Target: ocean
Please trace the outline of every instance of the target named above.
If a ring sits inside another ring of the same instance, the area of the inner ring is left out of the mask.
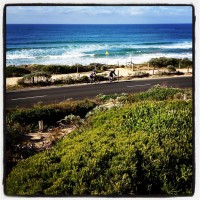
[[[131,62],[138,64],[147,62],[152,58],[159,57],[188,58],[192,61],[192,24],[162,24],[108,25],[42,25],[24,24],[22,25],[6,24],[6,66],[13,65],[18,66],[24,64],[60,64],[64,65],[85,64],[95,63],[116,64],[122,65]],[[105,54],[107,50],[108,55]]]

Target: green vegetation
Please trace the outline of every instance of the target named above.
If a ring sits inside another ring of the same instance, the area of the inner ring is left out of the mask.
[[[151,75],[149,73],[145,72],[137,72],[135,73],[134,74],[132,77],[135,78],[141,78],[148,77]]]
[[[9,66],[11,67],[6,67],[6,72],[5,70],[6,77],[21,77],[27,74],[28,74],[32,73],[28,70],[24,68],[20,67]]]
[[[34,64],[28,65],[14,66],[10,66],[6,67],[6,77],[18,77],[23,76],[27,74],[39,72],[49,74],[51,75],[56,74],[65,74],[74,73],[89,72],[93,70],[94,69],[96,69],[98,73],[106,70],[110,68],[114,68],[119,67],[115,65],[107,65],[99,63],[92,63],[88,65],[86,65],[76,64],[71,66],[67,65],[44,65]],[[149,64],[154,67],[160,68],[169,66],[170,65],[176,68],[184,68],[191,67],[193,63],[192,61],[187,58],[179,59],[175,58],[171,58],[161,57],[159,58],[153,58],[149,60]],[[121,67],[126,67],[124,66],[120,66]]]
[[[19,80],[18,81],[18,85],[26,86],[35,85],[48,85],[50,83],[51,75],[47,73],[41,72],[37,72],[33,73],[23,76],[23,78]]]
[[[168,65],[167,68],[169,72],[175,72],[176,70],[176,68],[172,65]]]
[[[18,80],[17,85],[11,86],[13,85],[7,85],[7,90],[15,90],[20,89],[26,87],[38,87],[56,85],[66,85],[84,83],[90,83],[90,79],[89,76],[78,77],[78,73],[80,75],[81,72],[90,72],[95,69],[97,73],[99,73],[109,69],[119,67],[115,65],[107,65],[99,63],[90,63],[89,65],[85,65],[77,64],[71,66],[67,65],[42,65],[36,64],[16,66],[10,66],[6,67],[6,77],[11,77],[20,76],[24,77],[22,79]],[[189,73],[189,68],[193,66],[193,62],[187,58],[182,59],[161,57],[159,58],[154,58],[150,59],[148,63],[153,67],[153,75],[160,76],[181,75],[185,74],[183,72],[177,71],[177,68],[187,68],[187,73]],[[134,73],[130,73],[126,78],[122,76],[117,79],[121,80],[125,80],[135,78],[139,78],[150,77],[151,75],[146,72],[139,71]],[[96,81],[99,82],[108,80],[107,74],[96,75]],[[69,74],[69,76],[65,78],[55,79],[50,78],[55,74]],[[168,69],[168,71],[159,71],[154,73],[155,68],[161,68]],[[143,67],[148,65],[146,62],[142,64],[138,65],[137,70]],[[71,76],[70,73],[77,73],[77,76]],[[126,67],[121,65],[120,67]]]
[[[23,146],[22,138],[28,133],[35,131],[38,131],[38,121],[43,119],[46,131],[50,126],[58,126],[57,121],[58,121],[67,116],[76,115],[81,116],[79,117],[84,118],[87,113],[91,110],[97,105],[94,101],[85,100],[84,101],[70,102],[63,102],[58,104],[44,105],[38,104],[31,108],[22,108],[6,109],[6,125],[5,134],[6,150],[5,148],[6,154],[6,175],[8,174],[14,165],[16,165],[18,161],[22,158],[26,158],[36,153],[35,149],[29,146]]]
[[[94,63],[90,63],[92,64],[84,66],[79,64],[78,64],[70,66],[66,65],[40,65],[36,64],[32,65],[11,66],[6,67],[6,77],[23,76],[23,75],[38,72],[49,74],[62,74],[77,73],[77,69],[79,73],[82,72],[88,72],[94,70],[92,69],[96,69],[98,73],[99,72],[103,72],[101,71],[106,70],[111,66],[104,65],[106,64]]]
[[[45,125],[48,127],[51,126],[56,125],[56,122],[68,115],[73,114],[81,117],[82,118],[91,110],[96,106],[96,102],[90,101],[86,99],[86,100],[82,101],[70,102],[71,101],[62,102],[58,104],[42,105],[35,105],[34,107],[30,108],[11,108],[6,110],[6,122],[9,121],[13,122],[18,123],[22,126],[27,127],[25,126],[30,126],[30,130],[38,129],[38,121],[43,120]]]
[[[22,79],[18,80],[18,85],[21,86],[25,87],[38,86],[42,86],[59,85],[68,85],[82,83],[90,83],[90,78],[87,76],[83,76],[79,78],[75,78],[70,76],[66,78],[62,78],[53,80],[51,80],[51,75],[47,74],[43,73],[45,72],[39,72],[41,73],[30,74],[23,77]],[[101,75],[96,75],[95,80],[98,82],[109,80],[107,79],[109,78]]]
[[[103,103],[110,101],[118,101],[122,106],[115,105],[109,109],[100,109],[102,105],[89,112],[83,126],[68,135],[54,146],[51,150],[44,151],[19,162],[13,169],[6,180],[6,194],[13,195],[107,195],[193,195],[192,184],[193,175],[192,156],[192,100],[182,101],[184,93],[191,99],[191,90],[184,90],[157,86],[146,92],[136,94],[106,95],[99,95],[97,101]],[[79,115],[83,111],[79,111],[67,117],[60,117],[68,122],[80,121]]]
[[[150,59],[149,63],[151,66],[159,68],[166,67],[169,65],[171,65],[177,68],[180,67],[180,68],[191,67],[193,63],[193,62],[188,59],[188,58],[181,59],[171,58],[161,57],[159,58],[154,58]]]

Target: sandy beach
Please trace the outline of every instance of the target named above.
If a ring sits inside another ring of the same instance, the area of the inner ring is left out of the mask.
[[[142,71],[143,72],[147,72],[152,75],[153,74],[153,70],[144,70],[132,71],[131,69],[125,68],[116,68],[115,71],[117,75],[126,77],[129,76],[133,75],[136,72]],[[62,74],[52,75],[52,79],[58,79],[65,78],[70,76],[75,78],[85,76],[89,76],[91,72],[85,72],[87,73],[82,73],[76,74],[78,73]],[[13,77],[9,78],[6,78],[6,86],[12,86],[17,84],[17,81],[21,79],[23,77]],[[178,69],[176,70],[182,72],[187,73],[187,69]],[[104,74],[109,74],[109,71],[105,71],[101,73],[98,73],[98,75]],[[158,70],[154,70],[154,73],[158,72]],[[192,72],[192,69],[190,69],[189,72]],[[160,69],[159,71],[161,71]]]

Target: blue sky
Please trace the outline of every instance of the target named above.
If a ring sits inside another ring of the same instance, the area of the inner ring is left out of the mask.
[[[146,24],[179,23],[192,23],[192,6],[8,6],[6,9],[6,18],[7,24]]]

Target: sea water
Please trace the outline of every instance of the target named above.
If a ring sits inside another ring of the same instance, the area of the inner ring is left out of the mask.
[[[6,66],[12,65],[33,64],[61,64],[65,65],[84,64],[96,63],[115,64],[121,65],[130,62],[138,64],[139,63],[148,62],[151,58],[160,57],[187,58],[192,59],[192,44],[193,36],[192,29],[192,24],[163,24],[111,25],[52,25],[14,24],[7,24],[5,28],[6,34],[5,43],[6,41]]]

